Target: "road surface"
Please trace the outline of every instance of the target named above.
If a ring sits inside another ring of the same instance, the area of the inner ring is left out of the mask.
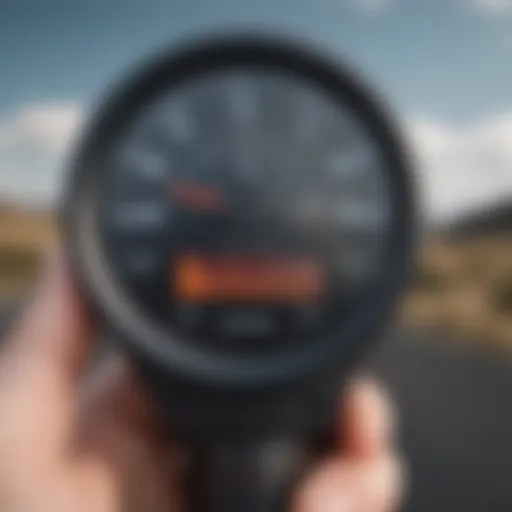
[[[512,356],[492,355],[480,349],[435,341],[417,333],[404,333],[393,337],[392,341],[380,346],[372,364],[374,371],[386,381],[397,401],[401,416],[403,445],[411,468],[411,492],[406,510],[412,512],[503,512],[512,510]]]

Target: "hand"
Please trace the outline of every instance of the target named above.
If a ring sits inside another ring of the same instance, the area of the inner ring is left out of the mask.
[[[179,509],[180,500],[175,447],[150,399],[120,359],[112,357],[87,378],[83,378],[93,349],[94,330],[67,273],[65,263],[57,258],[52,264],[24,318],[4,343],[0,367],[0,511],[5,512],[165,512]],[[392,445],[393,425],[389,406],[380,389],[369,381],[357,383],[347,394],[340,431],[343,448],[319,465],[299,486],[293,500],[293,510],[301,512],[392,512],[399,504],[402,480],[400,466]]]

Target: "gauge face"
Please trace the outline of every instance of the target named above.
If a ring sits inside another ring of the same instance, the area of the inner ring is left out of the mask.
[[[248,70],[231,69],[198,76],[155,100],[126,130],[111,154],[101,198],[101,239],[112,271],[127,293],[152,320],[192,338],[207,338],[207,342],[259,348],[268,341],[282,343],[317,336],[350,310],[372,283],[383,264],[387,239],[392,229],[388,176],[377,145],[350,107],[343,104],[304,78],[270,69]]]
[[[175,357],[213,356],[203,367],[204,372],[221,360],[230,364],[214,375],[236,375],[239,380],[263,375],[264,355],[278,376],[277,357],[302,357],[305,368],[322,346],[339,350],[363,338],[365,332],[394,300],[408,256],[410,209],[405,166],[396,143],[379,111],[348,76],[311,57],[263,43],[252,42],[199,49],[180,59],[165,58],[121,92],[88,138],[80,159],[69,209],[68,228],[83,279],[102,310],[138,348],[168,362]]]

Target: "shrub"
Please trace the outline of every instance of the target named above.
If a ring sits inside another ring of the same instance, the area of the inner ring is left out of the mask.
[[[447,287],[449,279],[442,271],[435,267],[430,265],[425,265],[417,271],[412,284],[412,288],[413,292],[422,293],[441,293],[445,291]]]
[[[15,280],[22,280],[24,281],[35,277],[39,266],[40,254],[37,250],[32,250],[24,248],[0,248],[0,276],[2,279]]]
[[[508,275],[498,283],[496,284],[495,289],[492,290],[492,298],[494,307],[501,313],[512,317],[512,274]]]

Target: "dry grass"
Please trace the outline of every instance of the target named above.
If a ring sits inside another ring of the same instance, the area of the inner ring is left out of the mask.
[[[53,221],[50,215],[44,213],[23,211],[8,207],[0,206],[0,299],[21,296],[27,292],[33,284],[36,278],[41,258],[47,248],[54,244],[56,240],[56,232]]]
[[[426,243],[418,275],[404,304],[403,316],[405,323],[444,330],[469,339],[480,340],[512,348],[512,236],[489,236],[463,240],[430,240]]]

